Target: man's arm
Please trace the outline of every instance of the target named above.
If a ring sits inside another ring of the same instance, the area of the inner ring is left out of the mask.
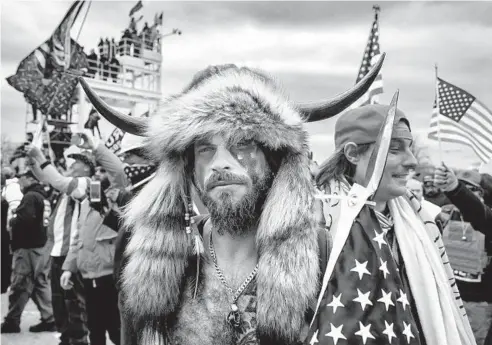
[[[77,199],[83,199],[87,194],[87,188],[89,183],[87,178],[74,178],[61,175],[55,167],[51,164],[37,147],[31,146],[28,151],[28,155],[35,161],[31,166],[35,175],[43,182],[49,184],[54,188],[61,192],[69,195]]]
[[[460,211],[465,221],[470,222],[473,228],[483,233],[488,236],[492,236],[492,210],[487,206],[460,181],[458,185],[454,190],[445,193],[451,201]]]
[[[472,192],[467,189],[463,182],[460,182],[453,171],[448,169],[444,164],[436,169],[434,178],[435,184],[442,189],[450,200],[460,211],[465,221],[470,222],[474,229],[484,233],[487,237],[492,236],[492,210],[487,206]]]
[[[94,151],[95,158],[103,168],[107,171],[109,180],[112,188],[118,188],[118,189],[126,187],[128,184],[122,161],[101,142]]]

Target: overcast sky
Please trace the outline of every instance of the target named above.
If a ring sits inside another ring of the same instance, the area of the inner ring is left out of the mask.
[[[372,2],[168,2],[144,1],[144,8],[140,12],[151,25],[156,12],[164,11],[164,33],[178,27],[184,34],[163,39],[163,94],[177,93],[198,70],[212,64],[233,63],[262,68],[279,79],[294,101],[304,101],[333,96],[350,87],[355,81],[373,18]],[[438,63],[440,77],[470,92],[488,106],[492,108],[492,2],[380,2],[380,47],[388,55],[383,67],[384,93],[380,100],[387,104],[396,89],[400,90],[399,107],[409,116],[414,132],[421,133],[428,129],[434,96],[434,63]],[[7,135],[14,141],[23,140],[26,108],[22,95],[6,83],[5,77],[14,74],[20,61],[51,35],[70,5],[70,1],[48,2],[1,1],[1,52],[2,72],[1,105],[2,135]],[[88,51],[96,46],[100,36],[119,38],[129,21],[128,12],[136,2],[109,1],[93,1],[78,41]],[[333,149],[332,137],[335,118],[309,126],[316,159],[323,160]],[[457,149],[465,159],[460,165],[468,164],[477,159],[469,151]],[[452,145],[444,156],[448,160],[457,148]],[[77,36],[78,29],[77,25],[72,32],[73,39]],[[437,146],[432,142],[433,152]]]

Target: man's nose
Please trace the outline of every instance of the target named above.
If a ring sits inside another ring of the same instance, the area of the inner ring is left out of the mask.
[[[415,157],[410,148],[409,147],[406,151],[405,155],[405,159],[403,163],[403,165],[409,169],[415,169],[417,165],[417,161]]]
[[[236,162],[234,157],[230,151],[227,148],[223,147],[218,147],[216,150],[213,160],[211,164],[211,169],[216,171],[223,170],[230,170]]]

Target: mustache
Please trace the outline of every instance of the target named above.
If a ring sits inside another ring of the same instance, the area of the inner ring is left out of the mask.
[[[205,181],[205,188],[207,192],[216,186],[223,183],[232,184],[248,184],[249,180],[245,177],[236,175],[227,171],[221,171],[213,174],[210,178]]]

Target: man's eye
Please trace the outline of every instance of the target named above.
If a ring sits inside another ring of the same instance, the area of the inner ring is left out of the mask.
[[[213,148],[209,146],[203,146],[205,147],[201,147],[198,149],[198,153],[207,153],[212,152]]]
[[[251,149],[255,147],[255,143],[252,141],[242,141],[244,142],[239,142],[236,146],[237,149]]]

